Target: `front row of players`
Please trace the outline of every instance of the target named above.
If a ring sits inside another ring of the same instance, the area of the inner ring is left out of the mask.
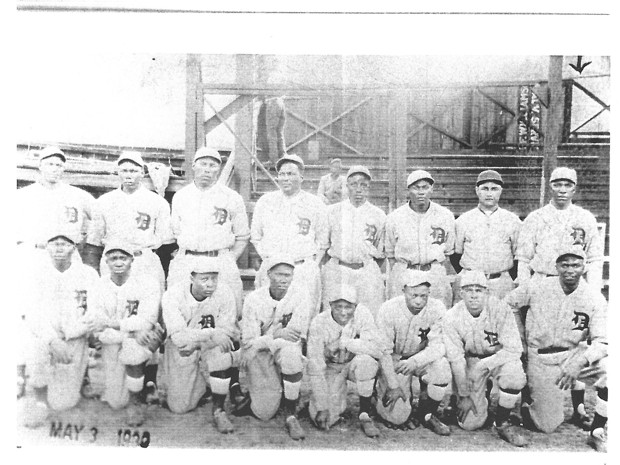
[[[164,332],[159,321],[159,285],[153,278],[131,275],[132,252],[121,243],[108,244],[103,256],[111,275],[100,279],[90,267],[70,261],[76,245],[67,235],[56,234],[47,241],[51,262],[43,271],[26,319],[35,340],[28,364],[34,395],[28,413],[41,421],[48,406],[58,411],[77,405],[88,362],[88,343],[94,339],[100,344],[106,386],[102,398],[113,408],[127,407],[127,423],[138,426],[145,420],[140,394],[143,390],[145,366],[163,342],[165,349],[161,362],[168,407],[175,413],[185,413],[197,407],[211,387],[214,425],[224,434],[235,430],[224,409],[228,393],[235,413],[249,412],[266,421],[284,407],[288,432],[294,440],[306,436],[297,416],[302,378],[307,372],[310,388],[309,415],[318,428],[328,430],[347,408],[348,381],[354,381],[359,399],[359,423],[366,436],[377,437],[380,433],[373,420],[374,412],[390,428],[414,429],[421,424],[439,435],[450,435],[450,428],[438,419],[437,408],[451,387],[458,426],[466,430],[476,430],[488,422],[490,379],[498,396],[493,425],[500,437],[518,447],[528,443],[527,436],[511,414],[521,399],[523,424],[552,433],[563,421],[564,390],[591,383],[597,390],[596,410],[588,441],[597,451],[604,448],[603,430],[606,422],[606,304],[603,296],[582,280],[585,258],[581,247],[564,250],[556,261],[558,275],[518,287],[502,301],[489,295],[487,277],[480,271],[465,272],[460,283],[462,300],[448,311],[441,301],[430,297],[428,273],[410,269],[400,295],[384,303],[375,314],[358,301],[357,290],[347,285],[333,287],[328,309],[311,320],[310,300],[304,287],[293,283],[295,263],[289,257],[273,257],[267,265],[269,284],[247,295],[239,323],[233,292],[218,280],[219,259],[201,256],[194,261],[188,279],[170,288],[161,298]],[[239,386],[239,367],[245,369],[248,393],[243,395]],[[583,393],[573,397],[576,416],[583,415]]]

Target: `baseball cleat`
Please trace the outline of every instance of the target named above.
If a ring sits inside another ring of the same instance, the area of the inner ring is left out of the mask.
[[[362,412],[359,416],[360,424],[361,428],[367,437],[374,438],[379,436],[380,432],[371,417],[366,412]]]
[[[305,432],[298,420],[295,416],[291,415],[286,420],[286,426],[290,437],[294,440],[300,440],[305,438]]]
[[[433,413],[429,420],[422,419],[421,424],[435,433],[441,436],[450,436],[451,432],[450,428],[439,420]]]
[[[131,403],[126,409],[126,421],[128,426],[135,426],[133,427],[141,426],[146,420],[146,416],[144,406],[140,404],[136,403]]]
[[[235,431],[235,429],[233,425],[228,418],[225,411],[221,409],[217,409],[213,414],[214,419],[214,423],[219,433],[226,434],[231,433]]]
[[[574,411],[572,416],[568,422],[584,430],[589,430],[591,425],[592,419],[586,415],[582,414],[577,411]]]
[[[149,381],[146,385],[144,391],[144,401],[146,405],[159,404],[160,402],[159,393],[158,389],[156,385],[153,381]]]
[[[591,447],[598,452],[606,453],[607,451],[606,441],[604,437],[604,433],[598,433],[595,431],[588,435],[587,444]]]
[[[96,399],[100,397],[100,396],[95,390],[90,382],[90,379],[87,377],[85,377],[81,388],[81,396],[86,399]]]
[[[500,426],[494,426],[500,438],[517,447],[522,447],[526,446],[529,442],[527,438],[525,437],[523,429],[521,427],[508,423],[506,423]]]

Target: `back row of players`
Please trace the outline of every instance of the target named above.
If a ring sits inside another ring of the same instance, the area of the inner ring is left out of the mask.
[[[277,162],[279,190],[263,195],[255,205],[251,230],[241,195],[217,182],[222,161],[217,150],[199,148],[193,161],[194,181],[173,196],[171,216],[167,201],[142,186],[144,163],[138,152],[123,152],[117,161],[121,187],[94,200],[88,193],[60,182],[66,158],[60,149],[51,146],[40,152],[39,181],[18,191],[19,207],[18,246],[24,270],[41,270],[35,288],[23,289],[23,314],[32,337],[24,351],[29,384],[38,403],[30,411],[71,408],[79,401],[91,340],[100,344],[106,382],[103,398],[114,408],[127,407],[129,423],[138,424],[145,420],[140,398],[162,342],[165,348],[160,364],[169,409],[184,413],[198,406],[209,386],[213,394],[213,419],[220,433],[234,430],[223,406],[228,392],[237,414],[247,410],[263,420],[275,416],[283,395],[287,429],[294,440],[305,437],[296,415],[303,372],[310,376],[310,416],[319,428],[328,429],[346,408],[347,380],[355,381],[360,399],[360,424],[367,436],[378,436],[374,412],[389,426],[414,428],[421,423],[442,436],[451,431],[435,414],[448,386],[453,382],[459,426],[469,430],[481,427],[487,419],[487,379],[493,378],[500,394],[494,422],[500,437],[519,447],[527,443],[526,434],[508,418],[523,393],[523,422],[549,433],[563,422],[563,389],[572,389],[573,422],[583,425],[587,419],[584,404],[584,382],[594,382],[598,396],[588,441],[595,449],[604,449],[607,391],[604,365],[606,354],[606,303],[600,292],[603,249],[593,214],[571,203],[578,181],[574,169],[556,168],[550,178],[552,198],[548,205],[531,213],[522,225],[517,216],[498,206],[503,184],[502,175],[490,169],[479,174],[475,188],[480,204],[455,220],[452,212],[430,200],[435,180],[429,172],[417,169],[407,177],[408,202],[388,215],[367,200],[373,176],[365,166],[351,166],[346,177],[349,199],[327,207],[319,198],[301,189],[305,163],[295,155],[286,155]],[[241,278],[236,263],[250,240],[263,261],[255,280],[256,288],[243,302]],[[162,263],[156,253],[173,255],[166,282]],[[459,273],[452,288],[446,271],[448,259]],[[421,384],[417,409],[413,406],[412,379]],[[239,368],[246,370],[248,394],[239,387]],[[388,268],[385,286],[380,267]]]

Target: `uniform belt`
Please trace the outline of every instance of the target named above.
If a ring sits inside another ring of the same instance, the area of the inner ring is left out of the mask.
[[[491,356],[495,354],[477,354],[467,353],[466,356],[470,358],[474,358],[483,359]]]
[[[138,250],[133,252],[134,257],[138,257],[142,255],[143,255],[144,252],[148,250],[153,251],[151,252],[156,253],[156,249],[145,249],[143,250]]]
[[[294,261],[295,265],[300,265],[306,262],[307,261],[315,259],[312,257],[305,257],[307,258],[302,258]]]
[[[364,267],[364,263],[353,263],[345,262],[339,259],[336,258],[334,259],[338,261],[338,264],[354,270],[357,270],[363,267]]]
[[[427,271],[431,269],[431,265],[430,263],[426,264],[415,264],[407,263],[407,268],[410,269],[418,270],[423,271]]]
[[[202,251],[185,250],[185,254],[192,255],[202,256],[213,257],[218,257],[219,253],[219,250],[203,251]]]
[[[551,354],[564,352],[569,350],[568,348],[562,347],[546,347],[548,348],[537,349],[538,354]]]
[[[502,272],[498,272],[496,273],[485,273],[485,275],[487,278],[488,279],[496,279],[502,276]],[[471,271],[471,269],[466,269],[469,271]]]

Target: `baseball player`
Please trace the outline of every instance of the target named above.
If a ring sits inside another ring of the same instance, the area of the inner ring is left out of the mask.
[[[487,170],[480,173],[477,178],[475,190],[479,200],[477,207],[462,214],[456,221],[455,252],[450,258],[457,273],[463,269],[483,271],[488,278],[489,294],[501,299],[515,287],[513,280],[516,276],[517,270],[517,263],[515,259],[518,235],[521,225],[520,219],[513,213],[498,206],[503,187],[503,179],[497,171]],[[455,284],[455,290],[460,288],[457,278]],[[461,300],[457,292],[454,300]]]
[[[277,163],[279,190],[265,194],[258,200],[254,209],[251,231],[251,241],[264,263],[269,261],[271,257],[277,254],[285,254],[293,257],[295,261],[295,274],[292,287],[303,286],[307,291],[311,300],[311,318],[318,313],[321,302],[321,279],[317,255],[319,251],[319,239],[326,222],[326,207],[318,197],[300,189],[303,180],[304,164],[301,158],[296,155],[288,154],[279,159]],[[265,265],[263,264],[258,270],[255,280],[255,287],[259,288],[268,285]]]
[[[389,214],[386,220],[385,253],[391,268],[388,280],[388,298],[399,296],[403,287],[403,278],[407,269],[415,269],[429,272],[429,279],[431,283],[431,297],[440,299],[448,309],[452,304],[452,291],[443,261],[454,253],[455,225],[454,215],[447,209],[430,200],[435,182],[430,173],[423,170],[415,170],[408,176],[407,182],[409,201]]]
[[[333,290],[330,299],[330,310],[322,312],[314,318],[310,327],[308,342],[308,374],[310,378],[311,392],[309,411],[311,418],[320,429],[327,430],[339,420],[347,405],[348,380],[355,382],[360,406],[359,419],[361,427],[366,436],[373,438],[379,436],[380,432],[370,415],[371,407],[371,398],[379,366],[378,360],[382,355],[383,344],[371,313],[365,306],[359,304],[355,288],[345,284]]]
[[[164,272],[159,257],[153,252],[162,245],[173,242],[170,220],[170,207],[164,198],[145,188],[142,184],[144,173],[144,161],[138,152],[126,151],[121,153],[117,161],[118,173],[121,183],[119,188],[104,194],[95,201],[92,221],[90,225],[87,240],[89,263],[96,269],[100,269],[102,276],[109,276],[110,271],[108,267],[100,264],[103,248],[108,242],[123,241],[127,246],[132,248],[134,259],[132,266],[132,274],[149,274],[158,280],[162,294],[165,286]]]
[[[333,286],[337,286],[344,282],[356,288],[359,300],[365,306],[375,315],[384,300],[384,283],[379,266],[383,259],[382,246],[386,214],[368,201],[371,178],[369,170],[365,166],[357,165],[349,169],[346,177],[350,198],[328,208],[327,225],[320,235],[321,261],[327,260],[322,269],[323,294],[328,296]],[[324,296],[323,308],[329,308],[329,303]]]
[[[342,164],[340,158],[333,158],[330,162],[329,166],[330,172],[320,178],[320,179],[317,191],[317,196],[327,205],[334,204],[348,198],[347,177],[342,175]]]
[[[35,426],[45,419],[48,404],[53,410],[62,410],[71,408],[79,402],[82,382],[88,363],[88,336],[94,328],[93,312],[87,308],[92,301],[93,292],[98,280],[97,272],[82,263],[71,261],[76,247],[76,238],[70,233],[58,230],[51,233],[46,246],[48,258],[34,274],[34,280],[29,281],[20,300],[26,307],[26,322],[33,334],[28,339],[27,370],[29,378],[29,384],[33,389],[35,403],[27,399],[28,406],[25,410],[26,415],[24,419],[26,426]]]
[[[505,298],[518,316],[520,307],[529,306],[524,323],[520,329],[524,345],[527,349],[527,375],[531,401],[529,408],[524,399],[522,414],[525,421],[531,420],[534,426],[546,433],[554,431],[564,420],[563,409],[564,399],[563,390],[572,388],[577,381],[595,385],[597,392],[596,412],[590,428],[588,443],[597,450],[605,450],[604,429],[607,418],[607,407],[606,360],[607,350],[606,319],[607,305],[600,291],[582,280],[587,256],[580,244],[564,248],[558,255],[556,261],[557,277],[550,277],[520,285]],[[573,420],[586,415],[582,398],[577,400],[573,394]]]
[[[486,386],[488,378],[492,378],[499,387],[499,399],[495,417],[494,426],[500,437],[511,444],[520,447],[525,446],[528,442],[521,427],[510,423],[509,416],[519,399],[520,392],[527,382],[520,358],[523,353],[516,322],[509,307],[497,298],[489,295],[487,278],[482,271],[465,271],[461,278],[461,294],[463,300],[448,311],[444,323],[444,340],[447,358],[450,363],[458,396],[458,425],[465,430],[474,430],[483,426],[487,418],[488,401],[486,397]]]
[[[126,407],[127,423],[131,426],[140,426],[145,420],[145,414],[140,395],[143,389],[145,362],[149,360],[162,341],[163,331],[158,323],[160,302],[159,282],[149,274],[132,274],[133,254],[133,247],[121,242],[109,241],[104,251],[104,260],[111,274],[100,278],[93,300],[93,310],[96,316],[96,324],[95,333],[102,345],[101,354],[104,369],[105,385],[102,398],[114,409]]]
[[[275,415],[280,405],[283,385],[286,416],[285,422],[290,436],[295,440],[304,439],[305,433],[298,421],[296,411],[298,402],[303,371],[302,343],[307,337],[310,309],[310,300],[304,287],[295,287],[291,285],[296,268],[294,260],[287,255],[273,255],[266,265],[269,285],[256,289],[247,296],[244,303],[242,325],[242,344],[244,363],[246,367],[251,401],[250,407],[255,416],[263,420],[268,420]]]
[[[402,294],[384,303],[375,318],[379,331],[383,337],[386,348],[380,362],[381,374],[377,383],[377,411],[389,427],[401,425],[409,429],[415,429],[420,422],[436,434],[446,436],[450,434],[450,429],[436,417],[437,409],[445,394],[447,385],[451,382],[452,376],[449,363],[445,357],[442,327],[446,309],[441,301],[429,297],[431,285],[426,272],[410,269],[406,274]],[[417,414],[413,415],[412,402],[416,379],[420,382],[421,392]]]
[[[226,415],[224,404],[229,388],[232,372],[238,370],[239,336],[235,298],[231,290],[224,284],[218,282],[220,259],[211,257],[199,257],[194,260],[189,279],[184,283],[178,283],[166,292],[162,300],[163,318],[168,335],[165,348],[164,359],[168,395],[167,402],[170,410],[176,413],[185,413],[195,408],[207,389],[207,380],[212,390],[214,423],[219,432],[226,434],[234,431],[234,427]]]
[[[586,253],[586,280],[597,289],[602,289],[602,275],[603,243],[599,235],[596,220],[592,213],[571,203],[576,191],[577,175],[575,170],[564,167],[554,169],[550,177],[550,186],[551,200],[547,205],[530,213],[524,221],[519,237],[516,257],[519,263],[518,278],[520,284],[527,282],[533,273],[535,280],[549,275],[557,276],[555,262],[558,252],[569,245],[580,245]]]
[[[195,154],[193,163],[194,181],[177,192],[172,201],[172,227],[179,249],[175,257],[170,264],[168,283],[169,287],[176,283],[187,281],[193,259],[197,257],[220,257],[220,271],[218,275],[219,282],[225,283],[234,293],[238,317],[241,317],[242,293],[242,283],[239,270],[236,262],[246,248],[250,235],[247,213],[242,197],[235,191],[222,184],[217,182],[221,167],[222,160],[218,151],[208,147],[201,147]]]
[[[42,262],[47,262],[47,257],[45,251],[47,238],[51,232],[61,229],[74,238],[79,251],[81,247],[92,215],[91,211],[94,200],[90,194],[83,190],[65,183],[61,180],[65,169],[66,159],[64,152],[57,147],[48,146],[39,152],[39,176],[35,183],[17,190],[16,194],[17,208],[17,243],[19,247],[20,260],[24,271],[29,273],[40,266]],[[73,260],[81,261],[80,254],[73,254]]]

